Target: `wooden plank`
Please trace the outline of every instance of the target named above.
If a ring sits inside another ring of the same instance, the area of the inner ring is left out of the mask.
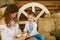
[[[60,1],[16,1],[15,4],[18,4],[16,5],[20,7],[28,3],[35,2],[40,3],[46,6],[49,5],[47,6],[51,6],[60,5],[60,3],[59,5]]]

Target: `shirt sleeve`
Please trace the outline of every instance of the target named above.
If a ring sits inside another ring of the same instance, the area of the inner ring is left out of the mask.
[[[26,22],[24,30],[22,31],[27,32],[27,26],[28,28],[27,24]]]
[[[37,24],[35,22],[33,25],[33,29],[31,33],[29,34],[30,36],[34,35],[34,34],[37,29]]]
[[[11,36],[10,38],[7,30],[7,28],[2,26],[3,28],[0,27],[2,30],[1,34],[2,40],[12,40]]]

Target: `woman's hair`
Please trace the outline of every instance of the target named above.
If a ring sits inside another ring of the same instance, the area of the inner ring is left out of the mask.
[[[8,5],[4,13],[3,17],[5,17],[5,21],[8,28],[9,27],[11,26],[11,14],[16,13],[14,12],[18,12],[18,7],[16,5],[12,4]],[[13,18],[16,19],[18,17]],[[17,16],[17,15],[16,14],[16,16]]]

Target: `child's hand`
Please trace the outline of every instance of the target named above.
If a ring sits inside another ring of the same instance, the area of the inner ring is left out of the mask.
[[[15,38],[12,40],[25,40],[25,38],[23,37],[19,37],[21,38]]]
[[[26,38],[29,38],[31,36],[28,34],[27,33]]]
[[[15,38],[12,40],[21,40],[19,38]]]

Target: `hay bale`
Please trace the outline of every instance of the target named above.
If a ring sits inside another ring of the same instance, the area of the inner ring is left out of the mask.
[[[55,23],[56,27],[56,29],[60,29],[60,18],[54,18]]]
[[[1,9],[0,12],[0,19],[1,19],[3,15]]]
[[[48,38],[48,35],[46,40],[55,40],[57,39],[53,36],[49,36]]]
[[[57,13],[54,13],[50,16],[53,18],[58,18],[59,17]]]
[[[55,37],[50,35],[50,33],[45,33],[44,35],[46,39],[47,40],[56,40],[56,38]]]
[[[55,26],[53,18],[40,18],[38,21],[38,29],[39,27],[38,31],[43,32],[50,32],[55,29]],[[52,29],[52,27],[53,27],[53,28]]]
[[[1,8],[0,9],[2,12],[3,15],[7,7],[3,7]]]
[[[57,30],[60,29],[60,18],[58,14],[57,13],[53,13],[51,16],[53,17],[55,24]]]
[[[55,37],[50,35],[50,32],[54,30],[55,29],[55,25],[54,20],[53,18],[41,18],[39,19],[38,20],[38,29],[39,33],[45,36],[46,40],[56,40]]]

